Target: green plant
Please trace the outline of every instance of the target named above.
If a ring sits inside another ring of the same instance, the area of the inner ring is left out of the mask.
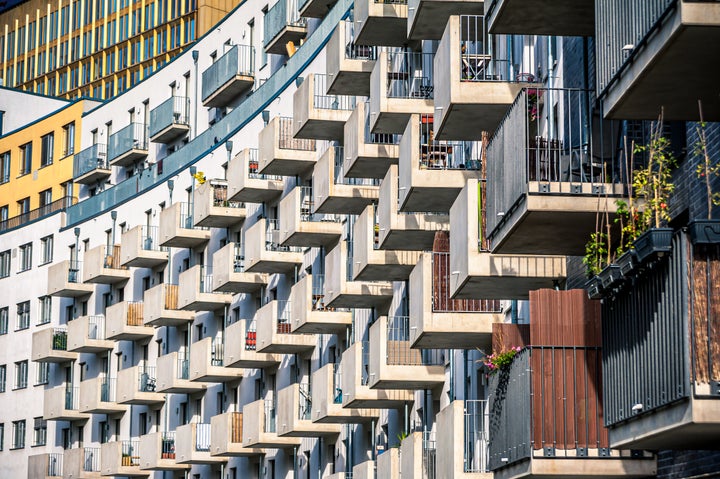
[[[401,446],[403,440],[407,438],[408,437],[408,433],[404,431],[402,432],[397,434],[396,439],[397,437],[397,443],[393,446],[391,446],[396,448]]]
[[[503,351],[486,356],[484,360],[482,360],[483,364],[488,368],[490,374],[494,374],[500,370],[509,366],[513,361],[515,357],[522,349],[522,347],[516,346]]]
[[[695,146],[695,155],[702,156],[703,161],[696,166],[696,174],[700,180],[704,181],[707,197],[708,220],[712,220],[712,207],[720,205],[720,192],[713,192],[711,184],[712,177],[720,177],[720,161],[717,161],[713,164],[708,150],[706,132],[705,130],[707,125],[703,118],[702,105],[699,100],[700,122],[697,129],[699,139]]]
[[[610,250],[608,245],[609,243],[609,237],[607,233],[598,231],[591,234],[591,239],[586,243],[585,250],[586,253],[583,259],[583,263],[586,265],[587,271],[590,275],[597,275],[608,261],[607,257]]]

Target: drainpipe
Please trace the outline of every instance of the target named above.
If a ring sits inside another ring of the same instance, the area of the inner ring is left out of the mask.
[[[371,422],[371,458],[374,462],[376,459],[376,444],[375,423],[375,419],[372,419]]]
[[[168,256],[167,279],[167,283],[170,284],[172,283],[172,248],[168,246]],[[172,206],[172,198],[174,187],[174,180],[170,179],[167,183],[168,188],[169,192],[169,206]],[[159,226],[158,229],[159,231]],[[158,240],[159,242],[159,237]]]
[[[455,386],[454,382],[455,376],[455,365],[454,350],[450,348],[449,352],[450,356],[449,373],[450,377],[449,382],[449,399],[452,403],[455,399]]]
[[[468,352],[465,348],[462,352],[463,360],[463,374],[462,378],[463,386],[463,400],[467,400],[468,396],[467,379],[467,372]]]
[[[194,113],[193,132],[192,136],[194,139],[197,135],[197,126],[198,104],[198,85],[200,80],[198,74],[198,68],[199,50],[191,50],[192,57],[194,64],[194,75],[195,79],[194,84],[194,99],[193,103],[194,105]]]

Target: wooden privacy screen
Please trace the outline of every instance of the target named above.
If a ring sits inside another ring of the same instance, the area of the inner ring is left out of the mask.
[[[694,381],[698,383],[707,384],[713,381],[720,381],[720,245],[694,246],[689,244],[692,256],[692,266],[689,279],[691,322],[694,376]]]
[[[242,434],[243,436],[243,424],[242,413],[236,412],[231,413],[231,443],[242,443],[243,441]]]
[[[165,310],[178,310],[178,285],[170,284],[164,284],[165,292]]]
[[[143,304],[145,303],[139,302],[128,302],[127,321],[127,326],[143,326]]]

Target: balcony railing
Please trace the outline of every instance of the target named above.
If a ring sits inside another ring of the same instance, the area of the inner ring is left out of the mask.
[[[184,380],[189,380],[189,359],[185,357],[185,354],[178,353],[177,377],[177,379]]]
[[[88,339],[95,340],[102,340],[106,339],[105,334],[105,315],[94,315],[88,317]]]
[[[361,380],[361,386],[368,386],[370,379],[369,369],[370,351],[369,341],[362,341],[362,357]]]
[[[514,75],[513,64],[507,59],[498,58],[493,54],[492,37],[488,32],[485,17],[480,15],[460,15],[460,80],[468,82],[497,81],[511,82],[516,81],[533,81],[535,76],[517,71]]]
[[[245,341],[245,350],[250,351],[255,351],[257,348],[257,341],[256,322],[253,318],[253,320],[247,320],[246,332]]]
[[[200,268],[200,272],[199,293],[214,293],[212,281],[213,277],[213,272],[211,266],[203,266]]]
[[[66,386],[65,393],[65,410],[79,410],[79,387]]]
[[[432,255],[432,312],[456,312],[460,313],[471,312],[498,313],[502,312],[501,301],[497,300],[452,299],[450,293],[450,254],[445,252],[434,252]]]
[[[436,479],[437,462],[436,457],[436,440],[434,431],[423,431],[422,456],[422,475],[423,479]]]
[[[355,59],[360,60],[377,60],[377,47],[360,45],[355,44],[354,23],[353,21],[345,21],[345,58],[353,60]]]
[[[140,465],[140,460],[139,441],[132,441],[126,440],[121,442],[121,466],[125,467],[138,466]]]
[[[372,133],[370,123],[370,118],[371,108],[368,99],[365,103],[364,111],[365,115],[364,132],[364,140],[366,144],[399,144],[401,136],[400,134],[380,133]]]
[[[279,300],[278,303],[277,333],[283,334],[287,334],[291,333],[291,328],[292,306],[291,301],[287,300]]]
[[[161,459],[175,459],[175,431],[168,431],[162,433],[161,440]]]
[[[335,363],[333,366],[333,404],[342,404],[343,397],[342,382],[342,371],[339,364]]]
[[[315,73],[314,76],[313,106],[317,109],[338,110],[342,110],[351,111],[355,109],[356,103],[355,96],[343,95],[331,95],[327,94],[328,75],[326,74]]]
[[[202,100],[206,100],[221,87],[236,76],[245,76],[252,77],[255,73],[255,51],[253,46],[247,45],[235,45],[203,72],[202,77]]]
[[[211,366],[224,366],[224,337],[217,337],[213,339],[211,347]]]
[[[134,149],[139,150],[148,150],[148,138],[146,125],[139,123],[132,123],[123,128],[109,137],[108,142],[108,159],[110,161]]]
[[[300,27],[306,27],[306,18],[300,17],[297,0],[280,0],[264,15],[264,46],[268,46],[271,42],[281,31],[289,26]]]
[[[107,158],[107,148],[105,144],[95,144],[75,154],[73,161],[73,177],[76,178],[97,169],[109,169]]]
[[[241,273],[245,271],[244,259],[244,250],[243,245],[236,243],[234,247],[233,272],[237,273]]]
[[[417,99],[432,99],[434,90],[433,75],[434,54],[429,53],[393,51],[387,53],[387,98]]]
[[[156,387],[157,375],[155,366],[149,366],[145,365],[139,367],[138,372],[138,392],[156,392]]]
[[[158,238],[159,230],[159,226],[146,225],[141,226],[141,246],[143,250],[150,251],[168,251],[168,248],[160,246],[160,243]]]
[[[209,452],[211,444],[211,423],[197,423],[195,431],[195,450],[199,452]]]
[[[219,182],[213,179],[214,183],[212,184],[213,194],[213,207],[219,207],[240,208],[244,206],[242,202],[230,201],[228,199],[228,187],[227,182]]]
[[[344,155],[344,146],[335,146],[330,146],[335,149],[334,160],[334,183],[340,185],[365,186],[379,186],[381,180],[377,178],[345,178]]]
[[[53,332],[52,345],[52,350],[67,351],[67,328],[54,328]]]
[[[189,125],[190,99],[186,97],[176,96],[172,96],[150,111],[150,117],[149,136],[153,137],[165,129],[173,125]]]
[[[489,445],[488,438],[489,418],[488,405],[487,400],[466,400],[464,411],[464,472],[469,473],[484,473],[488,471],[488,463]]]
[[[48,477],[63,477],[63,453],[47,453],[47,467],[46,472]]]
[[[121,258],[120,254],[121,250],[121,245],[105,245],[103,251],[103,268],[110,269],[115,269],[126,270],[129,268],[126,266],[121,266]]]
[[[298,419],[303,420],[311,420],[312,408],[312,403],[310,387],[309,383],[300,383],[298,386],[299,393],[298,412]]]
[[[408,316],[393,316],[388,318],[387,327],[387,353],[386,360],[388,365],[444,365],[444,357],[443,350],[415,349],[410,349],[410,328]]]
[[[82,458],[82,471],[87,472],[100,472],[100,448],[84,447]]]
[[[106,376],[102,378],[100,386],[101,386],[100,402],[116,402],[116,378],[112,378]]]
[[[266,219],[266,251],[289,252],[301,252],[303,248],[295,246],[284,246],[277,242],[277,239],[279,235],[279,219]]]
[[[419,153],[420,167],[434,169],[447,169],[480,170],[482,146],[480,141],[454,141],[438,140],[434,139],[433,115],[420,115]]]
[[[282,180],[282,177],[278,175],[274,175],[262,174],[258,173],[258,149],[254,148],[249,149],[248,178],[252,179],[267,180]]]
[[[264,402],[265,424],[264,433],[277,433],[276,414],[276,407],[274,399],[266,399]]]
[[[22,214],[0,221],[0,233],[12,229],[19,227],[57,212],[64,211],[71,206],[77,204],[77,198],[69,196],[51,202],[45,205]]]
[[[278,125],[279,131],[278,135],[279,139],[278,148],[283,149],[305,151],[314,151],[316,147],[316,141],[313,139],[296,139],[293,135],[293,117],[280,117]]]
[[[342,219],[340,215],[332,214],[314,213],[314,201],[312,187],[310,186],[301,186],[300,215],[300,220],[307,222],[340,222]]]

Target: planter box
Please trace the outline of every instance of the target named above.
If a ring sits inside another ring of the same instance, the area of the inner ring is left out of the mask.
[[[672,228],[651,228],[635,240],[634,247],[639,262],[644,263],[656,255],[672,252],[672,240],[673,232]]]
[[[630,276],[635,270],[639,265],[635,250],[631,249],[620,256],[617,260],[617,264],[620,268],[621,272],[623,276]]]
[[[594,276],[586,283],[585,288],[588,293],[588,297],[591,299],[601,299],[603,296],[603,289],[601,280],[598,276]]]
[[[688,225],[688,229],[690,236],[691,242],[696,245],[701,244],[720,244],[720,220],[716,219],[712,220],[696,220],[691,221]]]
[[[610,264],[603,269],[598,276],[600,279],[603,289],[607,290],[619,283],[623,280],[623,278],[620,267],[616,264]]]

